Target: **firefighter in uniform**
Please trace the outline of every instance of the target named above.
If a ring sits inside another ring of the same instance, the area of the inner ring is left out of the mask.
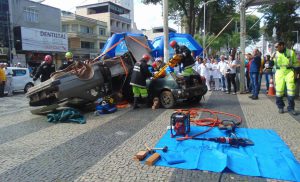
[[[148,66],[147,63],[151,58],[148,54],[144,54],[141,60],[136,62],[134,66],[131,78],[130,85],[132,85],[132,88],[134,96],[134,103],[133,107],[134,109],[139,108],[138,104],[138,100],[140,95],[146,104],[148,99],[148,92],[146,88],[146,79],[151,77],[152,75],[152,73],[148,70]]]
[[[54,72],[55,72],[55,66],[52,62],[52,57],[50,55],[46,55],[43,62],[41,64],[38,68],[37,71],[34,76],[33,79],[35,82],[41,75],[41,82],[43,82],[49,79],[51,74]]]
[[[183,71],[182,75],[185,77],[187,77],[193,74],[193,70],[194,62],[195,62],[191,54],[191,52],[187,47],[183,45],[179,46],[175,40],[174,40],[170,42],[170,46],[174,49],[175,53],[176,54],[180,54],[184,57],[183,58],[181,62],[183,65]]]
[[[275,81],[276,87],[275,85],[276,93],[276,103],[281,114],[284,113],[284,107],[285,105],[283,101],[283,97],[285,89],[285,85],[286,85],[287,91],[287,95],[288,105],[287,109],[291,114],[296,115],[297,115],[296,111],[294,110],[295,106],[294,97],[295,99],[295,76],[294,67],[296,67],[298,63],[295,52],[292,50],[286,48],[284,42],[279,42],[274,46],[277,50],[275,55],[274,62],[276,69],[275,77]]]
[[[59,67],[59,70],[62,70],[66,68],[72,64],[73,64],[74,60],[73,62],[73,56],[72,52],[66,52],[65,56],[66,60],[66,62]]]

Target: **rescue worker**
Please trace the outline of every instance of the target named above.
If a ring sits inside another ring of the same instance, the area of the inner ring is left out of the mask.
[[[134,96],[134,100],[133,109],[139,108],[138,104],[138,100],[140,96],[145,102],[146,104],[148,101],[148,92],[146,88],[146,79],[151,77],[152,75],[152,74],[148,69],[148,67],[147,62],[151,59],[150,55],[146,54],[144,54],[141,60],[136,62],[134,66],[131,78],[130,85],[132,85],[132,89]]]
[[[156,58],[154,63],[152,64],[153,70],[154,75],[160,71],[165,65],[165,64],[162,59],[161,57],[157,58]],[[162,78],[166,76],[166,72],[165,71],[161,73],[159,77]]]
[[[33,79],[35,82],[41,75],[41,82],[43,82],[49,79],[51,74],[54,72],[55,72],[55,66],[52,61],[52,57],[50,55],[46,55],[43,62],[41,64],[38,68],[37,71],[34,76]]]
[[[67,61],[63,63],[65,64],[62,64],[59,68],[59,70],[62,70],[66,68],[72,64],[73,64],[74,60],[73,62],[73,56],[72,52],[66,52],[65,56],[66,60]]]
[[[285,85],[286,85],[287,91],[287,95],[288,105],[287,109],[291,114],[296,115],[297,115],[296,111],[294,110],[295,106],[294,98],[295,96],[295,82],[294,75],[295,77],[294,67],[298,66],[296,55],[294,51],[285,47],[285,43],[283,42],[279,42],[275,44],[276,51],[274,61],[271,62],[273,63],[276,68],[275,76],[275,80],[276,86],[275,85],[276,93],[276,103],[279,110],[278,112],[282,114],[283,112],[284,114],[284,107],[285,105],[283,101],[283,97],[285,89]]]
[[[4,68],[6,66],[2,63],[0,63],[0,97],[3,97],[4,95],[4,91],[7,77],[6,79],[6,76]]]
[[[187,47],[183,45],[179,46],[175,40],[174,40],[170,42],[170,46],[174,49],[176,55],[177,54],[181,54],[183,56],[183,60],[182,58],[181,62],[183,65],[183,71],[182,75],[186,77],[187,76],[189,76],[193,74],[193,68],[192,68],[194,64],[194,60],[191,54],[191,52]]]

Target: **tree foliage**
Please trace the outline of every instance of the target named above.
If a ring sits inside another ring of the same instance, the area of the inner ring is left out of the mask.
[[[218,0],[213,2],[206,3],[206,18],[205,16],[206,24],[206,35],[205,37],[207,46],[214,38],[214,41],[210,45],[211,51],[218,51],[222,47],[227,46],[227,48],[231,48],[238,47],[240,42],[240,37],[238,32],[240,24],[240,15],[236,11],[237,0]],[[194,36],[198,40],[202,46],[203,34],[202,36],[203,26],[204,12],[203,3],[209,2],[207,0],[169,0],[169,17],[174,20],[180,25],[184,24],[186,28],[186,32]],[[255,24],[259,19],[259,18],[253,15],[249,15],[251,16],[246,16],[246,24],[248,39],[252,41],[256,41],[260,38],[259,26],[259,22]],[[223,32],[220,36],[215,39],[216,36],[223,28],[233,17],[234,20]],[[162,3],[162,0],[143,0],[143,3],[148,4],[152,3],[153,4]]]
[[[288,45],[290,45],[294,42],[296,42],[296,33],[292,32],[293,31],[299,31],[300,29],[300,24],[295,22],[299,21],[299,17],[297,15],[296,10],[299,9],[300,3],[299,1],[289,1],[287,2],[282,2],[267,6],[263,6],[260,10],[260,12],[265,14],[264,18],[266,19],[265,32],[269,38],[271,38],[273,33],[273,28],[276,27],[276,31],[277,39],[281,41],[285,41]]]

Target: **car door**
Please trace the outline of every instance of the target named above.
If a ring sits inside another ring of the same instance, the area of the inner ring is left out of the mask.
[[[24,80],[25,82],[24,78],[26,75],[26,70],[22,69],[14,69],[12,70],[13,72],[13,77],[12,81],[13,79],[12,84],[13,90],[23,90],[24,88]]]

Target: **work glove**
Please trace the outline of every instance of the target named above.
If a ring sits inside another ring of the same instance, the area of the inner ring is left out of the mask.
[[[167,74],[172,73],[174,72],[174,68],[173,68],[169,66],[166,68],[166,73],[169,73]]]

